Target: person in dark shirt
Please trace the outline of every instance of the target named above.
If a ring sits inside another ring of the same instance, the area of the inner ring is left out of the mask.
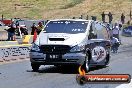
[[[110,11],[108,15],[109,19],[109,23],[111,23],[113,19],[113,15]]]
[[[16,26],[13,22],[10,27],[7,31],[8,33],[8,37],[7,41],[11,41],[9,40],[14,41],[15,39],[15,32]]]
[[[43,23],[41,22],[39,22],[37,28],[37,32],[38,36],[39,34],[42,30],[44,27]]]
[[[34,35],[34,32],[37,28],[34,22],[33,25],[30,27],[32,28],[31,35]]]
[[[122,12],[121,19],[122,24],[126,23],[125,22],[125,16]]]
[[[102,16],[102,20],[104,24],[105,22],[105,13],[103,11],[102,14],[101,13]]]

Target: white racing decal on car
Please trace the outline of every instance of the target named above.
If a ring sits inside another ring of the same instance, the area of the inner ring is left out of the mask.
[[[98,62],[100,62],[106,58],[106,51],[104,47],[100,46],[95,46],[97,47],[93,48],[92,53],[92,57],[93,61]]]

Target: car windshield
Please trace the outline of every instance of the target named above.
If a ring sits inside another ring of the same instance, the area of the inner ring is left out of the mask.
[[[61,21],[50,21],[46,26],[44,31],[46,31],[48,33],[70,33],[74,34],[79,33],[84,33],[86,30],[88,23],[88,21],[70,21],[65,20]]]

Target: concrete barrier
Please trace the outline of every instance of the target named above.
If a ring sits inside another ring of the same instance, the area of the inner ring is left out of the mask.
[[[0,40],[7,40],[8,39],[8,35],[7,31],[0,31]]]
[[[31,46],[30,48],[31,44],[25,45],[27,44],[23,45],[19,45],[9,46],[9,45],[4,47],[0,47],[0,62],[9,61],[23,59],[29,58],[29,54],[30,50]]]

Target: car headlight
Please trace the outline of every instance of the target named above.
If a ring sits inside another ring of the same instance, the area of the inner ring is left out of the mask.
[[[31,47],[31,50],[38,51],[40,51],[39,46],[34,43],[33,43]]]
[[[71,52],[76,52],[83,51],[85,49],[85,45],[77,45],[73,47],[72,48],[70,51]]]

